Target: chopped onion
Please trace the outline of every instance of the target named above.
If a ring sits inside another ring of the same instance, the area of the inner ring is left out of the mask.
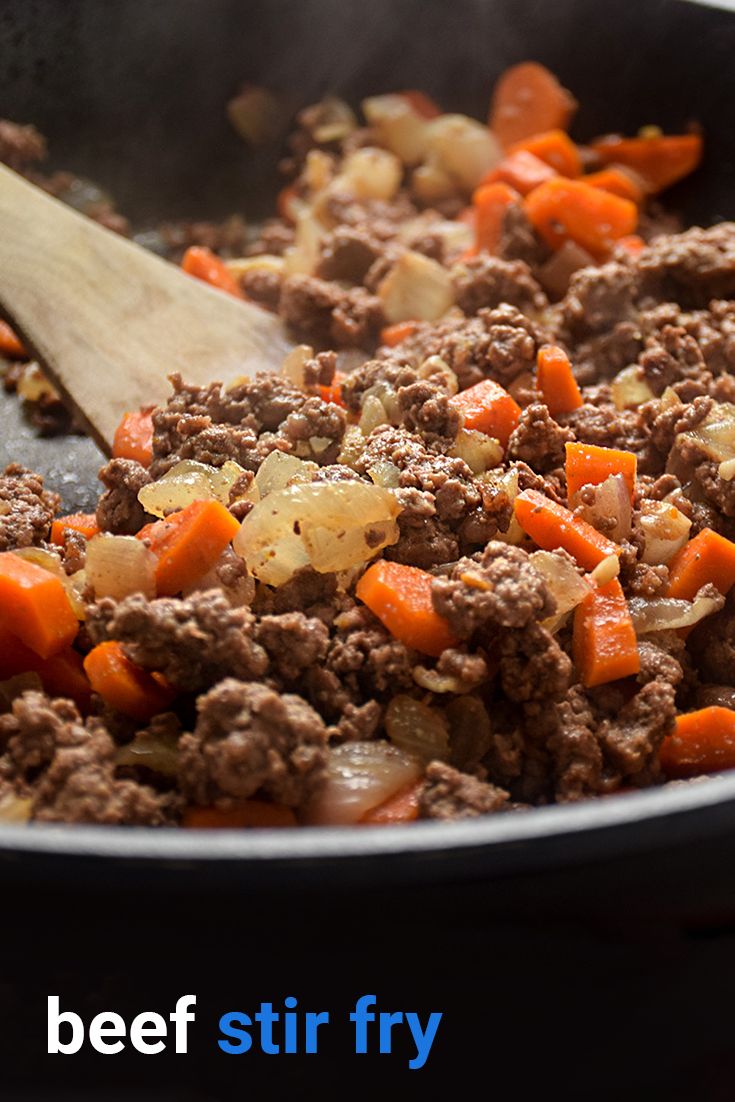
[[[676,507],[665,501],[653,501],[645,500],[641,506],[640,524],[645,535],[645,540],[642,558],[643,562],[653,565],[668,563],[677,551],[687,542],[692,522]]]
[[[366,438],[378,426],[389,422],[385,407],[380,399],[374,394],[367,393],[362,403],[360,418],[358,423],[361,432]]]
[[[192,460],[183,460],[176,464],[160,479],[141,488],[138,494],[138,500],[145,510],[152,515],[162,518],[197,501],[214,499],[226,504],[229,500],[230,490],[240,476],[245,473],[241,465],[229,460],[220,469]]]
[[[417,199],[426,204],[433,204],[455,196],[457,192],[457,185],[453,177],[443,168],[439,164],[431,162],[416,167],[412,175],[412,189]]]
[[[593,504],[581,504],[581,512],[583,519],[614,541],[618,543],[630,536],[632,525],[632,507],[629,491],[623,475],[610,475],[605,481],[596,486],[586,488],[593,496]],[[575,504],[580,503],[579,492],[574,499]]]
[[[735,406],[731,403],[717,403],[706,417],[694,429],[682,435],[697,443],[711,458],[721,463],[735,458]]]
[[[22,797],[9,793],[0,799],[0,823],[24,824],[30,820],[32,808],[32,799],[27,797]]]
[[[315,474],[319,469],[316,463],[303,460],[284,452],[274,450],[263,460],[255,476],[255,482],[260,500],[275,491],[283,490],[290,485],[312,481]]]
[[[471,691],[479,685],[479,681],[473,684],[461,680],[455,675],[446,673],[442,674],[435,668],[428,668],[422,665],[416,665],[412,671],[412,677],[416,684],[430,692],[438,694],[463,694]]]
[[[397,541],[399,534],[396,518],[402,509],[391,491],[360,481],[355,482],[299,484],[271,493],[249,512],[233,542],[234,549],[246,562],[251,573],[261,581],[274,586],[283,585],[298,570],[309,564],[320,573],[343,571],[372,558],[384,547]]]
[[[492,741],[492,730],[489,715],[482,701],[477,696],[467,695],[451,700],[444,711],[450,726],[451,763],[461,769],[469,769],[478,764],[490,748]]]
[[[299,388],[304,388],[304,366],[314,355],[313,347],[303,344],[294,347],[283,360],[279,373]]]
[[[441,264],[419,253],[407,250],[379,285],[377,292],[382,302],[387,320],[392,323],[407,320],[436,321],[454,304],[454,293],[450,274]]]
[[[319,149],[312,149],[307,153],[301,177],[308,190],[314,194],[323,190],[330,182],[334,175],[335,163],[333,157]]]
[[[37,362],[32,361],[24,367],[17,384],[17,392],[25,401],[36,402],[44,399],[51,400],[61,400],[60,395]]]
[[[86,620],[86,610],[85,591],[88,585],[86,569],[81,569],[73,574],[62,578],[74,614],[78,620],[82,621]]]
[[[568,240],[537,270],[537,278],[547,292],[554,298],[561,298],[566,294],[571,277],[577,270],[595,264],[594,258],[574,241]]]
[[[433,355],[426,358],[419,367],[417,373],[419,378],[425,380],[432,380],[442,385],[447,393],[452,396],[458,393],[459,385],[456,374],[440,356]]]
[[[384,740],[367,742],[349,742],[329,750],[327,782],[306,810],[304,821],[312,825],[331,825],[356,823],[369,811],[418,778],[422,772],[419,761]]]
[[[393,153],[376,147],[362,147],[347,156],[342,163],[340,174],[333,182],[332,186],[341,193],[347,192],[359,199],[390,200],[395,196],[400,186],[403,174],[401,163]]]
[[[366,98],[362,103],[363,112],[369,125],[375,132],[380,143],[397,156],[407,166],[418,164],[423,158],[427,148],[429,134],[427,119],[416,112],[408,98],[399,94],[388,94]]]
[[[120,536],[103,533],[95,537],[88,542],[85,569],[87,582],[93,587],[96,597],[110,597],[119,600],[133,593],[140,593],[149,598],[153,598],[156,592],[155,575],[157,559],[141,540],[131,536]]]
[[[597,564],[588,577],[592,580],[596,586],[605,586],[620,574],[620,564],[618,556],[614,554],[610,554]]]
[[[280,276],[284,274],[285,264],[283,257],[269,254],[263,254],[251,257],[240,257],[224,260],[225,265],[233,276],[238,280],[242,275],[255,271],[264,271]]]
[[[284,110],[275,95],[264,87],[250,85],[227,103],[227,116],[234,129],[243,140],[255,146],[262,145],[274,140],[278,137],[284,123]]]
[[[294,244],[284,252],[285,274],[289,275],[298,274],[311,275],[320,260],[322,240],[325,234],[325,228],[311,208],[305,207],[296,214]]]
[[[358,463],[365,449],[366,443],[365,438],[357,425],[348,425],[342,440],[341,448],[337,460],[339,463],[354,469]]]
[[[502,160],[502,149],[489,128],[476,120],[460,114],[442,114],[428,123],[428,150],[438,164],[468,192],[477,187],[486,173]]]
[[[544,627],[553,633],[561,627],[568,613],[578,605],[592,590],[590,582],[579,573],[574,563],[565,555],[541,550],[533,553],[530,558],[535,569],[545,580],[556,605],[556,612],[543,623]]]
[[[725,481],[731,481],[735,475],[735,457],[734,459],[726,460],[720,463],[718,470],[718,474],[721,479]]]
[[[673,630],[692,626],[707,616],[717,612],[722,607],[723,601],[721,597],[701,595],[701,591],[692,602],[667,597],[650,599],[634,597],[629,600],[628,606],[637,634],[641,635],[664,630]]]
[[[508,504],[512,507],[518,494],[518,471],[514,467],[506,471],[491,471],[477,476],[476,480],[481,490],[485,504],[485,508],[489,511],[498,498],[507,498]],[[525,535],[515,516],[515,512],[511,508],[511,520],[506,532],[498,531],[492,538],[508,544],[517,545],[523,542]]]
[[[462,459],[476,475],[481,474],[499,465],[503,461],[504,451],[498,440],[479,431],[473,430],[460,429],[454,444],[449,452],[450,456]]]
[[[370,467],[367,472],[373,483],[384,488],[393,489],[399,487],[401,475],[400,469],[390,461],[386,460],[378,460]]]
[[[144,731],[137,734],[131,742],[118,748],[116,755],[116,765],[121,766],[142,766],[166,776],[176,776],[179,768],[178,739],[176,735]]]
[[[316,142],[323,144],[341,141],[357,128],[357,120],[355,114],[347,103],[337,96],[326,96],[314,107],[305,109],[309,113],[318,112],[318,119],[311,127],[312,134]]]
[[[435,760],[447,760],[449,756],[449,728],[446,719],[442,713],[419,700],[404,694],[400,694],[392,698],[388,706],[385,718],[385,726],[390,741],[401,750],[426,763]]]
[[[16,549],[13,554],[63,579],[65,574],[61,560],[58,554],[52,551],[37,547],[30,546]]]
[[[611,389],[613,401],[618,410],[634,408],[656,397],[645,379],[643,369],[638,365],[632,365],[620,371],[611,382]]]

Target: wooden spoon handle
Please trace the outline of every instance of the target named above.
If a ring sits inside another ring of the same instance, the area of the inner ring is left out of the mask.
[[[125,411],[165,401],[170,389],[166,376],[178,370],[187,381],[202,385],[215,379],[227,383],[240,376],[277,368],[291,347],[277,318],[256,306],[233,298],[185,275],[175,266],[84,217],[0,165],[0,314],[14,327],[94,439],[109,455],[115,429]]]

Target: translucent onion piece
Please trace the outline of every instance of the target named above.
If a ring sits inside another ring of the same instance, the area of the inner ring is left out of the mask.
[[[284,359],[280,369],[280,374],[289,380],[296,386],[302,388],[304,387],[304,367],[307,361],[313,358],[314,353],[313,348],[305,344],[301,344],[294,347]]]
[[[231,487],[245,471],[240,465],[228,460],[220,469],[192,460],[183,460],[176,464],[160,479],[141,488],[138,494],[138,500],[145,510],[152,515],[161,518],[196,501],[214,499],[228,504]]]
[[[254,146],[262,145],[272,141],[278,137],[284,122],[284,110],[275,95],[267,89],[259,86],[249,86],[228,102],[226,110],[229,121],[239,136],[244,140]]]
[[[349,742],[330,750],[326,784],[309,806],[304,817],[306,822],[313,825],[331,825],[356,823],[369,811],[418,778],[422,772],[419,761],[383,740],[366,742]]]
[[[647,500],[643,502],[641,507],[640,524],[645,535],[645,540],[642,558],[645,563],[653,565],[668,563],[677,551],[687,542],[692,522],[676,507],[665,501],[660,502]]]
[[[589,581],[580,575],[574,563],[565,556],[546,551],[540,550],[531,554],[531,561],[536,571],[544,578],[556,604],[556,613],[544,622],[544,626],[551,631],[558,629],[567,613],[577,606],[591,591],[592,587]]]
[[[279,275],[283,275],[285,268],[285,263],[283,257],[269,254],[262,254],[257,256],[232,258],[224,261],[225,265],[234,277],[238,280],[242,275],[255,271],[262,271]]]
[[[723,603],[721,598],[698,595],[693,602],[670,598],[659,598],[649,599],[633,597],[628,601],[629,609],[637,634],[641,635],[659,631],[683,628],[692,626],[721,608]]]
[[[298,570],[307,565],[322,573],[346,570],[373,557],[384,547],[397,541],[399,533],[396,518],[400,512],[400,506],[391,492],[367,483],[356,481],[345,483],[321,483],[301,484],[273,492],[250,511],[233,542],[233,548],[246,562],[251,573],[261,581],[274,586],[283,585]]]
[[[266,457],[261,464],[255,476],[255,483],[261,499],[275,491],[281,490],[292,484],[312,481],[318,467],[315,463],[305,461],[287,453],[275,450]]]
[[[456,395],[460,387],[455,373],[439,355],[432,355],[423,361],[419,367],[417,374],[420,379],[430,379],[442,385],[449,396]]]
[[[597,586],[604,586],[619,575],[620,569],[620,562],[617,555],[612,554],[605,557],[594,569],[589,576],[590,580]]]
[[[385,407],[379,398],[375,395],[371,394],[367,394],[363,400],[359,422],[359,427],[362,434],[366,437],[378,426],[389,422]]]
[[[388,201],[393,198],[399,189],[403,174],[400,160],[392,153],[387,150],[374,147],[362,147],[347,156],[342,163],[340,173],[334,182],[339,191],[352,193],[357,199],[371,199]]]
[[[460,769],[469,769],[477,765],[490,748],[492,741],[492,733],[491,722],[486,708],[478,697],[468,695],[456,698],[447,705],[445,712],[450,727],[451,763]]]
[[[31,402],[36,402],[45,398],[51,400],[60,400],[60,394],[47,377],[38,363],[34,361],[27,364],[23,370],[17,384],[17,393],[24,399]]]
[[[721,463],[718,469],[718,474],[721,479],[725,481],[731,481],[735,476],[735,457],[734,459],[726,460]]]
[[[63,579],[65,574],[61,560],[57,553],[41,548],[35,547],[17,548],[13,553],[18,557],[34,564]]]
[[[508,505],[512,507],[518,494],[518,472],[514,467],[506,471],[497,472],[493,471],[478,476],[476,480],[481,490],[485,503],[485,507],[489,510],[491,506],[497,503],[497,499],[507,499]],[[506,532],[498,531],[492,539],[517,546],[524,541],[525,535],[516,518],[514,513],[511,509],[511,520]]]
[[[629,490],[622,475],[611,475],[590,492],[595,496],[591,505],[583,504],[581,510],[583,518],[594,527],[617,543],[630,536],[632,524],[632,508]],[[614,526],[609,523],[614,520]]]
[[[467,191],[477,187],[484,175],[502,159],[502,152],[498,142],[488,128],[476,120],[457,114],[442,114],[429,123],[428,150],[439,165]]]
[[[0,823],[24,824],[30,820],[32,807],[32,799],[25,797],[21,797],[11,794],[7,794],[0,799]]]
[[[119,600],[133,593],[140,593],[149,598],[153,598],[156,592],[155,575],[157,557],[136,537],[99,534],[88,542],[85,569],[87,582],[93,587],[96,597],[110,597]]]
[[[655,397],[645,378],[642,368],[638,365],[632,365],[619,372],[612,381],[611,387],[613,402],[618,410],[633,409]]]
[[[325,228],[310,207],[306,207],[297,213],[296,218],[294,245],[286,250],[284,254],[285,266],[285,273],[289,275],[296,274],[311,274],[315,269],[320,257],[322,240],[325,233]]]
[[[400,694],[392,698],[388,706],[385,719],[385,726],[390,741],[401,750],[417,758],[426,764],[433,760],[447,760],[449,756],[449,728],[446,718],[441,712],[414,698],[404,694]]]
[[[721,463],[735,458],[735,405],[731,403],[717,403],[705,419],[688,433],[682,434],[698,444],[711,458]]]
[[[433,160],[417,167],[412,174],[412,189],[417,198],[423,203],[430,204],[455,196],[457,192],[457,185],[454,178],[440,165]]]
[[[337,462],[354,469],[363,453],[365,449],[366,441],[359,427],[355,425],[348,425],[343,438],[341,447]]]
[[[342,140],[355,130],[357,126],[356,116],[348,104],[337,96],[327,96],[321,100],[315,108],[308,109],[311,113],[318,110],[318,118],[315,124],[311,125],[313,136],[318,143],[324,144]]]
[[[366,98],[362,103],[363,112],[369,125],[375,132],[379,142],[398,157],[406,165],[415,165],[423,159],[428,143],[428,121],[416,112],[407,98],[397,93]]]
[[[504,451],[498,440],[476,430],[460,429],[453,447],[449,452],[450,456],[462,459],[470,468],[474,474],[481,474],[499,465],[503,461]]]
[[[88,583],[86,569],[82,569],[69,576],[62,577],[74,615],[78,620],[82,621],[86,619],[86,608],[85,593]]]
[[[398,467],[388,460],[379,460],[369,468],[367,473],[375,485],[390,489],[397,488],[400,484],[401,473]]]
[[[178,739],[175,735],[157,734],[145,731],[136,735],[132,742],[118,748],[116,755],[116,761],[118,766],[143,766],[165,776],[176,776],[179,764]]]
[[[454,293],[450,274],[441,264],[419,253],[408,249],[378,286],[378,295],[381,299],[386,317],[392,323],[407,320],[436,321],[454,304]]]
[[[428,691],[439,694],[449,693],[458,694],[469,692],[478,685],[469,685],[454,675],[440,673],[435,669],[425,667],[418,664],[412,671],[412,677],[416,684]]]

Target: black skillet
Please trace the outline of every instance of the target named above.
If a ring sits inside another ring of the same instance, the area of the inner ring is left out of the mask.
[[[370,91],[423,87],[446,107],[483,115],[495,76],[508,64],[529,57],[544,61],[576,93],[581,105],[574,132],[580,139],[616,129],[631,132],[650,121],[675,130],[695,119],[706,131],[706,161],[694,179],[671,193],[669,201],[690,221],[708,223],[735,215],[735,137],[728,117],[735,87],[731,62],[735,40],[735,15],[674,0],[605,5],[577,2],[385,0],[370,3],[212,0],[99,3],[95,0],[5,0],[0,7],[0,113],[21,121],[34,121],[48,137],[54,164],[94,178],[116,195],[120,206],[138,225],[153,225],[156,219],[222,214],[235,210],[267,214],[277,183],[274,149],[252,155],[234,135],[224,119],[223,104],[244,79],[265,83],[284,92],[297,107],[331,89],[355,101]],[[723,853],[735,836],[735,774],[706,782],[455,825],[424,824],[401,830],[210,833],[54,827],[0,828],[2,875],[10,879],[96,881],[237,888],[264,885],[437,883],[461,878],[493,884],[534,884],[534,900],[552,870],[614,861],[618,870],[666,867],[662,854]],[[1,399],[0,463],[16,459],[47,473],[49,484],[61,491],[69,509],[89,507],[96,495],[95,476],[100,458],[91,442],[78,438],[39,441],[21,421],[15,400]],[[735,908],[734,886],[726,901]]]

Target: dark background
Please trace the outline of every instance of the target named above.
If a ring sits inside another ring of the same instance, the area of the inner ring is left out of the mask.
[[[188,1102],[245,1097],[404,1098],[488,1097],[592,1099],[730,1099],[735,1072],[733,989],[735,982],[735,843],[726,832],[716,840],[666,843],[623,858],[603,857],[566,868],[553,860],[531,872],[484,877],[443,860],[417,882],[382,884],[379,872],[341,889],[332,868],[313,886],[263,887],[232,870],[232,884],[200,886],[195,866],[158,878],[155,869],[121,876],[115,864],[82,875],[62,863],[52,879],[44,865],[4,868],[0,901],[0,1098],[8,1099]],[[269,83],[299,106],[332,89],[355,99],[366,93],[418,86],[448,107],[483,115],[495,77],[506,65],[531,56],[549,64],[581,99],[576,137],[655,122],[675,130],[696,119],[706,127],[707,161],[698,178],[671,196],[690,218],[707,222],[735,214],[735,138],[732,132],[733,18],[672,0],[631,3],[395,0],[301,0],[0,0],[0,115],[35,123],[48,135],[54,164],[91,176],[114,192],[122,209],[142,225],[167,217],[267,212],[276,182],[274,149],[252,156],[228,128],[221,107],[244,79]],[[317,1057],[223,1056],[215,1045],[219,1014],[295,994],[304,1009],[329,1009],[334,1023],[365,992],[375,993],[381,1009],[445,1012],[429,1062],[420,1072],[406,1070],[408,1055],[355,1057],[350,1033],[330,1024]],[[53,993],[88,1021],[99,1010],[170,1012],[179,994],[199,995],[190,1055],[45,1056],[46,996]],[[64,489],[63,463],[92,472],[96,457],[82,450],[53,452],[57,484]]]

